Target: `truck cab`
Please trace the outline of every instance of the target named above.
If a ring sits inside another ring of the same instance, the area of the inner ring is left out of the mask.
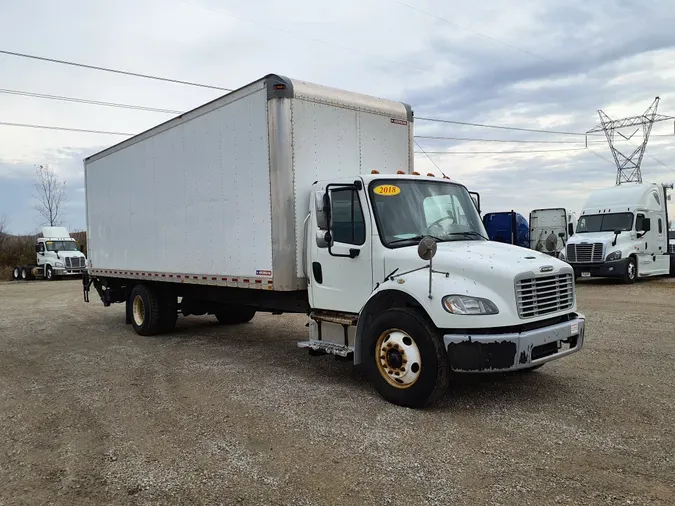
[[[667,227],[667,186],[658,184],[647,183],[632,185],[624,185],[598,190],[590,195],[579,218],[575,234],[568,242],[564,259],[574,268],[576,277],[616,277],[629,284],[640,278],[670,274],[673,270],[673,257],[669,251]]]
[[[451,370],[462,372],[488,372],[531,369],[581,349],[585,318],[576,312],[573,270],[568,264],[548,255],[488,239],[475,201],[463,185],[443,178],[399,174],[375,175],[314,183],[305,231],[305,265],[312,318],[309,340],[299,345],[332,352],[331,347],[354,353],[354,363],[378,364],[373,383],[384,382],[394,387],[379,390],[397,404],[405,389],[417,382],[420,362],[434,364],[436,354],[447,355]],[[420,327],[442,336],[438,350],[426,340]]]

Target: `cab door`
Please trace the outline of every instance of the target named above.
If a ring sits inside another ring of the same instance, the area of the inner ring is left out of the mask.
[[[314,184],[312,214],[308,229],[309,254],[307,270],[309,281],[309,299],[312,308],[358,314],[373,290],[372,261],[372,226],[365,193],[360,187],[349,183]],[[327,189],[329,197],[329,206],[324,207],[323,197]],[[325,240],[328,232],[330,241]]]

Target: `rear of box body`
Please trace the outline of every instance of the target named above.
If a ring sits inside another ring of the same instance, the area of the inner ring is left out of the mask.
[[[412,111],[407,105],[271,75],[171,120],[86,159],[85,168],[89,270],[91,275],[288,291],[307,287],[303,266],[303,224],[309,212],[310,189],[314,181],[372,172],[413,171]]]

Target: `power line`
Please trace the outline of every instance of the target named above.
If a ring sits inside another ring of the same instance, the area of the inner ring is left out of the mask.
[[[30,124],[16,123],[4,122],[0,122],[0,125],[4,126],[21,127],[29,128],[42,129],[77,132],[84,133],[102,134],[109,135],[128,136],[132,136],[136,134],[117,132],[105,131],[85,129],[69,128],[65,127],[53,126]]]
[[[544,140],[535,140],[513,139],[510,140],[506,139],[494,139],[472,138],[456,137],[432,136],[416,135],[415,138],[419,139],[442,140],[470,141],[483,142],[517,143],[532,143],[555,144],[573,144],[578,145],[582,141],[566,141]],[[604,141],[594,141],[594,143],[604,144]]]
[[[578,151],[588,149],[584,147],[579,148],[556,149],[546,150],[517,150],[495,151],[424,151],[425,154],[449,155],[460,154],[493,154],[526,153],[538,153],[561,152]],[[423,153],[417,151],[414,153]]]
[[[37,98],[63,101],[93,105],[112,107],[153,112],[172,114],[181,114],[185,111],[172,110],[127,104],[99,101],[91,100],[74,97],[69,97],[54,95],[42,94],[17,90],[0,89],[0,93],[21,96]]]
[[[549,59],[521,48],[505,42],[501,40],[478,31],[461,25],[442,17],[426,11],[399,0],[392,0],[406,7],[453,26],[475,34],[489,40],[503,45],[527,55],[534,57],[541,60],[555,63]]]
[[[567,135],[584,136],[588,135],[586,133],[561,131],[537,129],[525,128],[508,126],[484,124],[467,122],[449,120],[437,118],[432,118],[416,117],[415,121],[424,121],[444,123],[475,127],[499,129],[517,131],[552,134]]]
[[[211,85],[156,76],[109,68],[79,63],[63,60],[54,59],[40,56],[8,51],[0,49],[0,53],[17,57],[25,58],[43,61],[96,70],[136,77],[161,81],[197,87],[220,90],[229,92],[233,91],[232,89]]]

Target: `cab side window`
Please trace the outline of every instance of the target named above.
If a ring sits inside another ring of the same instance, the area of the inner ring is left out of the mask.
[[[365,242],[365,222],[357,192],[351,189],[331,190],[331,201],[332,205],[331,214],[332,219],[331,230],[334,242],[339,243],[355,245],[363,245]]]
[[[638,214],[636,218],[635,230],[638,231],[642,231],[643,223],[644,218],[645,218],[644,214]]]

